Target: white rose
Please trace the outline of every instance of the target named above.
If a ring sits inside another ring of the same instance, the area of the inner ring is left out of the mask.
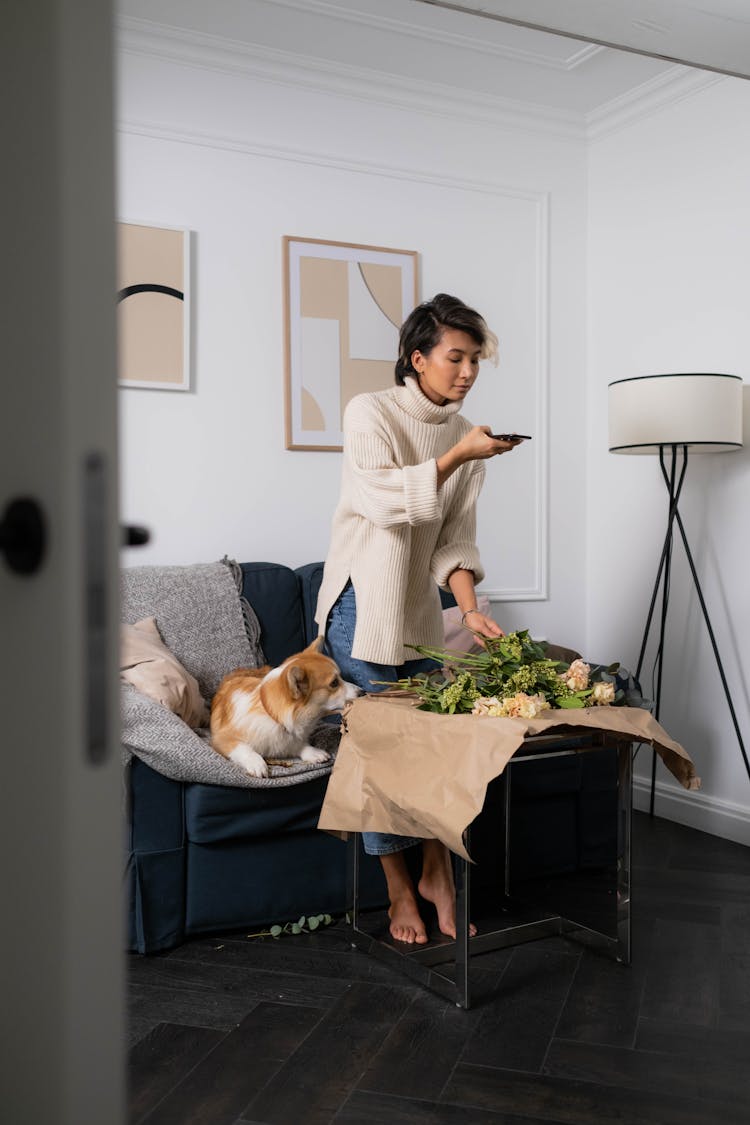
[[[598,682],[593,686],[592,700],[595,705],[603,706],[612,704],[615,696],[615,688],[613,683],[609,682]]]
[[[579,658],[571,663],[567,671],[563,675],[563,679],[567,686],[573,691],[579,691],[584,690],[588,687],[589,683],[590,666]]]
[[[521,716],[525,718],[533,719],[542,711],[548,707],[547,699],[541,694],[527,697],[521,708]]]

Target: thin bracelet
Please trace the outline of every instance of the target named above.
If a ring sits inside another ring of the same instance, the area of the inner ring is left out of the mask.
[[[465,619],[469,614],[474,613],[480,613],[481,611],[476,607],[465,611],[462,615],[461,620],[461,624],[464,625],[465,623]]]

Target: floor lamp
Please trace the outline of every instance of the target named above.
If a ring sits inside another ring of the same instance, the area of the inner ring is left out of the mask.
[[[660,713],[665,634],[669,599],[671,567],[675,525],[681,538],[709,636],[745,766],[750,778],[750,766],[706,605],[678,506],[688,463],[688,452],[705,453],[728,452],[742,447],[742,409],[743,379],[735,375],[694,373],[690,374],[661,374],[617,380],[609,384],[609,448],[612,453],[658,455],[662,474],[668,493],[668,513],[666,533],[643,635],[635,677],[639,679],[656,606],[661,591],[659,639],[655,667],[656,675],[655,719],[659,720]],[[654,751],[651,771],[650,816],[654,813],[656,755]]]

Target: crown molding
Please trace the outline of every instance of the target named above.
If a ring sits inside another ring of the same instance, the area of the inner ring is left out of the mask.
[[[542,51],[534,51],[499,43],[494,43],[482,38],[412,23],[408,21],[356,10],[347,5],[332,3],[325,0],[273,0],[274,5],[306,12],[311,12],[340,21],[354,23],[389,32],[402,36],[407,35],[422,42],[430,41],[483,54],[561,71],[572,71],[606,48],[598,44],[578,43],[566,58],[557,58]],[[571,45],[576,41],[570,40]]]
[[[154,58],[164,62],[262,81],[449,119],[583,143],[599,141],[727,78],[721,74],[678,65],[586,114],[476,92],[305,55],[131,17],[117,19],[117,47],[122,53]],[[384,17],[367,15],[321,0],[273,0],[278,4],[300,10],[312,9],[335,18],[401,30],[410,26]],[[453,43],[464,39],[476,49],[473,40],[448,33],[423,34],[414,24],[413,33]],[[530,53],[526,61],[544,65]],[[580,64],[571,60],[568,69]],[[493,45],[483,45],[491,53]]]
[[[675,65],[665,72],[597,108],[586,116],[586,134],[589,142],[595,142],[618,132],[622,129],[644,120],[658,112],[727,79],[723,74]]]
[[[132,18],[120,18],[117,27],[117,48],[121,53],[153,58],[160,61],[283,85],[453,119],[574,141],[585,141],[585,123],[581,114],[502,97],[476,93],[447,85],[403,77],[345,63],[334,63],[309,56]]]

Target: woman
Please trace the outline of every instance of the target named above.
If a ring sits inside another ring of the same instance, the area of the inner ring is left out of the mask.
[[[468,626],[484,637],[503,635],[494,620],[478,611],[475,586],[484,576],[475,542],[476,501],[484,479],[484,461],[512,449],[518,443],[493,438],[490,426],[472,426],[460,413],[464,399],[478,376],[480,359],[496,358],[497,340],[480,315],[453,296],[441,294],[415,308],[401,327],[394,389],[358,395],[350,401],[344,414],[344,454],[340,500],[333,519],[331,542],[318,600],[316,620],[325,633],[327,648],[345,678],[369,692],[382,690],[382,685],[437,666],[431,661],[409,659],[408,645],[443,646],[442,614],[438,586],[451,590]],[[455,938],[455,896],[450,853],[439,840],[419,840],[377,833],[362,834],[366,852],[380,856],[387,882],[391,936],[400,941],[424,944],[428,939],[404,856],[405,849],[421,842],[424,856],[418,893],[436,907],[440,931]]]

